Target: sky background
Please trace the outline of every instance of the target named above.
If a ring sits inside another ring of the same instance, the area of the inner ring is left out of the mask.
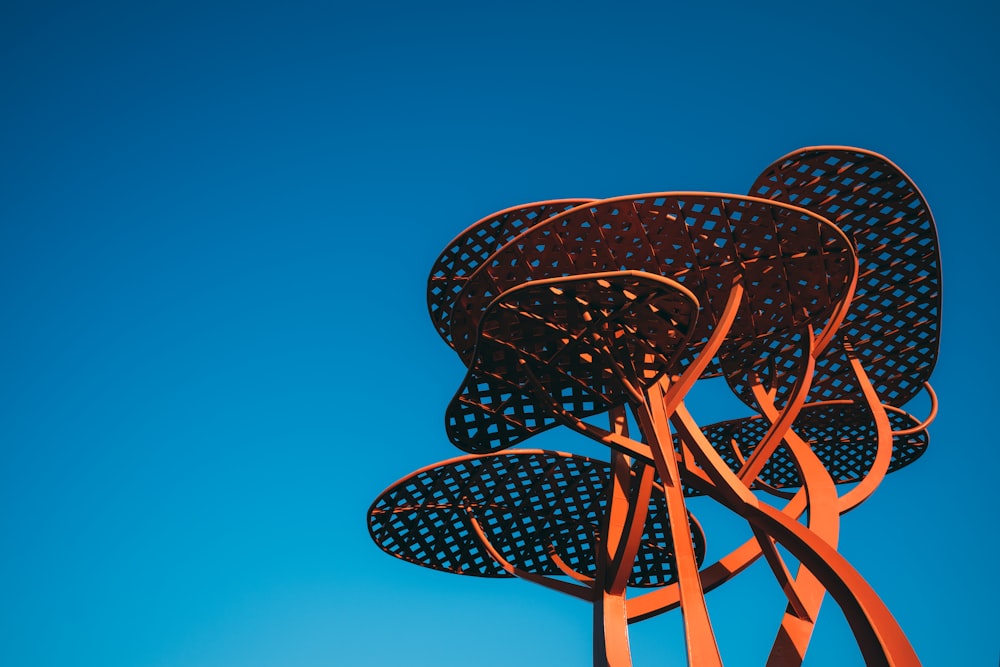
[[[938,221],[945,282],[943,340],[934,382],[942,403],[927,455],[887,480],[873,498],[843,520],[841,550],[883,597],[927,666],[998,664],[996,444],[997,294],[986,286],[997,265],[993,197],[1000,140],[998,9],[988,2],[599,3],[538,1],[525,3],[5,2],[0,20],[0,664],[18,667],[82,665],[144,667],[371,665],[590,665],[590,609],[584,603],[522,581],[458,578],[386,557],[368,538],[365,511],[382,489],[415,469],[459,454],[444,437],[444,410],[463,377],[462,363],[434,332],[425,308],[425,276],[444,245],[469,224],[497,209],[544,199],[688,189],[743,193],[771,160],[805,145],[846,144],[881,152],[902,167],[921,188]],[[761,665],[782,614],[781,594],[762,563],[707,598],[727,665]],[[635,666],[683,664],[679,617],[672,613],[631,627]],[[838,607],[826,601],[806,666],[861,664]],[[704,422],[730,415],[710,393],[693,411]],[[574,450],[579,441],[553,432],[530,445]],[[725,516],[708,543],[726,545]]]

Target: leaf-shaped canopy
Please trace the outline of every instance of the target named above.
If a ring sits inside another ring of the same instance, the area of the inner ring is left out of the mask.
[[[808,442],[835,482],[841,484],[857,482],[864,478],[873,465],[877,449],[876,425],[870,410],[864,402],[845,402],[806,406],[795,422],[795,433]],[[703,427],[702,431],[733,471],[737,471],[758,445],[770,426],[770,422],[762,415],[720,422]],[[888,472],[893,472],[913,462],[927,450],[928,435],[925,429],[908,432],[918,426],[917,420],[903,412],[889,411],[888,416],[893,430],[905,433],[893,436],[892,457]],[[790,489],[802,486],[796,462],[787,446],[782,443],[768,459],[757,479],[774,489]]]
[[[738,337],[756,337],[812,324],[820,328],[847,293],[857,267],[852,246],[843,232],[822,217],[798,207],[758,198],[712,193],[659,193],[609,199],[578,206],[538,223],[506,244],[470,275],[453,306],[447,340],[469,366],[475,347],[479,321],[490,302],[508,289],[531,280],[616,271],[641,271],[674,279],[694,294],[702,309],[691,348],[681,361],[686,366],[711,334],[737,278],[747,290],[732,334]]]
[[[806,335],[806,324],[821,328],[850,292],[856,265],[853,249],[846,236],[828,220],[799,208],[762,199],[710,193],[664,193],[603,200],[571,208],[536,224],[493,253],[468,276],[452,308],[448,340],[471,370],[446,415],[451,442],[467,451],[479,453],[506,448],[556,423],[546,406],[554,401],[536,401],[523,373],[512,372],[511,355],[502,353],[506,343],[535,339],[535,334],[525,335],[518,327],[532,331],[553,317],[565,323],[565,317],[548,306],[535,310],[531,320],[514,321],[495,304],[529,283],[584,275],[631,272],[674,280],[693,296],[699,310],[683,347],[671,362],[671,372],[680,372],[695,359],[714,329],[737,281],[744,289],[737,317],[728,335],[736,341],[757,341],[782,333],[798,339]],[[578,419],[626,402],[626,394],[611,380],[598,389],[559,382],[543,389]],[[622,325],[619,332],[636,346],[657,344],[655,331]],[[600,350],[577,350],[598,359]],[[790,370],[801,370],[803,359],[797,359]],[[586,346],[587,339],[574,340],[574,347]],[[731,359],[741,348],[731,348],[728,354]],[[705,374],[718,373],[716,365]]]
[[[595,545],[607,507],[611,470],[608,463],[585,457],[543,450],[513,450],[499,454],[460,457],[419,470],[386,489],[371,506],[368,516],[370,534],[381,549],[395,557],[436,570],[481,577],[510,577],[478,537],[473,521],[479,525],[494,549],[514,567],[538,575],[563,575],[552,554],[581,575],[595,576]],[[664,495],[654,484],[640,546],[628,584],[637,587],[659,587],[675,581],[672,543]],[[705,557],[705,538],[700,526],[689,516],[691,535],[699,565]]]
[[[811,396],[816,401],[859,396],[860,391],[847,362],[844,342],[851,344],[883,402],[900,407],[916,395],[930,376],[937,359],[941,318],[941,267],[936,228],[929,207],[916,185],[900,168],[880,154],[852,147],[823,146],[800,149],[781,158],[765,169],[750,189],[752,195],[789,203],[817,212],[837,225],[856,243],[859,266],[857,288],[849,311],[834,342],[817,361]],[[735,381],[734,390],[752,405],[746,386]]]
[[[613,272],[526,282],[507,291],[491,303],[481,319],[476,352],[464,382],[446,411],[446,428],[451,441],[466,452],[481,453],[504,449],[556,424],[555,411],[563,411],[581,419],[627,402],[626,386],[648,386],[667,373],[673,373],[690,340],[699,306],[691,293],[672,280],[641,272]]]
[[[494,213],[474,223],[450,242],[434,263],[428,279],[427,292],[428,310],[435,328],[445,341],[449,342],[450,318],[454,303],[468,279],[490,256],[522,232],[544,220],[576,206],[592,201],[587,199],[561,199],[520,205]]]

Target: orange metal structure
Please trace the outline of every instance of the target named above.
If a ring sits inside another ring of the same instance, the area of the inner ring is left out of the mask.
[[[468,370],[445,415],[448,438],[468,454],[419,470],[385,490],[368,511],[371,536],[386,553],[426,567],[473,576],[522,578],[587,600],[594,606],[594,665],[631,666],[627,625],[680,607],[689,665],[722,665],[704,595],[763,557],[788,599],[767,664],[801,665],[825,594],[840,606],[868,665],[916,665],[918,658],[892,615],[867,583],[836,550],[841,516],[871,496],[886,474],[912,462],[925,451],[937,401],[927,381],[936,361],[941,310],[940,261],[932,215],[914,183],[885,157],[854,147],[811,147],[791,153],[767,167],[746,195],[693,192],[666,192],[597,200],[557,200],[508,209],[475,223],[448,245],[431,270],[427,296],[433,324]],[[714,563],[705,564],[706,536],[686,505],[694,495],[707,496],[746,520],[752,539]],[[704,426],[697,424],[684,401],[697,380],[721,376],[753,415]],[[609,446],[609,462],[564,453],[510,448],[559,425]],[[931,396],[932,414],[921,422],[903,409],[925,387]],[[792,572],[777,546],[799,562]]]

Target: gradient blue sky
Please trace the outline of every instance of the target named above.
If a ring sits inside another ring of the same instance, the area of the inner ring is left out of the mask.
[[[996,665],[998,657],[996,447],[996,293],[985,286],[997,264],[994,204],[998,141],[998,13],[992,3],[659,3],[539,2],[522,3],[6,2],[0,16],[0,660],[11,667],[67,666],[587,665],[591,621],[585,604],[524,582],[479,580],[424,570],[385,556],[367,537],[365,510],[383,488],[414,469],[459,454],[444,439],[443,410],[462,377],[462,365],[436,335],[425,312],[425,275],[444,244],[475,219],[513,204],[559,197],[600,197],[669,189],[745,192],[763,166],[805,144],[849,144],[881,152],[904,168],[922,189],[939,222],[945,281],[944,337],[934,381],[943,405],[926,456],[888,479],[873,499],[845,518],[841,548],[890,606],[927,665]],[[762,565],[708,597],[728,665],[760,665],[782,612],[780,593]],[[632,626],[636,666],[676,664],[683,650],[675,615]],[[838,608],[826,603],[807,666],[860,664]],[[575,447],[556,433],[537,446]]]

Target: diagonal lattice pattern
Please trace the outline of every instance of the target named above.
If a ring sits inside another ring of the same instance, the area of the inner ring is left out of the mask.
[[[492,375],[502,382],[508,375],[509,368],[492,369],[495,355],[477,350],[484,314],[494,299],[526,283],[584,274],[635,271],[671,278],[695,295],[700,308],[690,342],[677,359],[678,372],[691,362],[712,333],[736,281],[746,288],[730,335],[734,340],[753,341],[780,333],[801,341],[807,324],[821,325],[848,293],[855,266],[853,250],[844,234],[829,222],[800,209],[751,198],[700,193],[669,193],[600,201],[573,208],[538,223],[494,253],[467,280],[451,312],[451,343],[479,379]],[[459,447],[472,452],[497,451],[555,423],[550,416],[541,413],[522,383],[513,385],[497,397],[495,383],[488,381],[463,385],[447,418],[450,439]],[[625,399],[620,390],[617,399],[597,401],[604,409]],[[804,359],[793,356],[780,360],[799,369]],[[720,372],[717,364],[705,373],[711,375]],[[634,338],[636,332],[620,332]]]
[[[808,442],[837,484],[857,482],[864,478],[874,462],[877,441],[875,424],[870,410],[864,403],[852,403],[806,406],[793,428],[797,434]],[[738,471],[743,461],[750,456],[771,425],[764,416],[756,416],[748,418],[724,421],[703,428],[704,433],[732,470]],[[797,488],[802,485],[797,467],[786,445],[782,444],[768,460],[758,478],[762,483],[777,489]],[[926,451],[928,436],[925,429],[912,434],[895,436],[889,472],[895,471],[913,462]],[[887,412],[894,431],[908,430],[919,423],[909,414]],[[679,448],[679,439],[674,441]]]
[[[827,220],[799,209],[745,197],[704,193],[664,193],[600,201],[573,208],[533,226],[495,253],[470,276],[453,309],[449,342],[467,363],[473,354],[479,320],[488,303],[505,291],[527,281],[593,273],[636,270],[675,279],[695,295],[703,310],[689,355],[681,362],[686,365],[711,333],[736,278],[741,280],[747,290],[734,333],[738,337],[755,337],[824,320],[843,296],[854,271],[854,253],[847,238]]]
[[[592,201],[587,199],[565,199],[526,204],[501,211],[476,222],[452,240],[434,263],[428,280],[427,295],[429,313],[436,329],[447,341],[451,312],[454,303],[471,274],[477,269],[496,251],[525,230],[546,219],[576,206]]]
[[[939,248],[933,217],[919,190],[905,173],[884,157],[861,149],[840,147],[805,148],[783,157],[764,170],[750,190],[753,195],[795,204],[824,216],[844,230],[857,245],[859,272],[856,292],[836,343],[818,360],[811,396],[815,401],[853,397],[859,390],[847,363],[843,341],[849,342],[863,363],[881,400],[900,407],[917,394],[932,372],[937,358],[941,312],[941,273]],[[747,400],[746,387],[736,387],[736,391]]]
[[[692,333],[699,306],[691,293],[672,281],[645,273],[623,272],[529,282],[507,291],[491,303],[483,317],[474,361],[463,384],[445,415],[449,439],[466,452],[481,453],[503,449],[555,424],[554,410],[560,410],[579,418],[598,414],[627,401],[623,378],[634,378],[638,385],[647,386],[673,370]]]
[[[368,511],[369,530],[374,541],[389,555],[433,569],[481,577],[510,577],[487,551],[476,534],[470,516],[477,520],[494,548],[513,566],[534,574],[563,575],[550,556],[553,551],[576,572],[593,577],[595,569],[595,547],[606,510],[611,473],[609,464],[581,456],[538,450],[513,450],[501,454],[453,459],[418,471],[383,492]],[[641,544],[629,582],[632,587],[656,587],[675,580],[669,522],[663,497],[654,487]],[[705,556],[705,539],[694,518],[688,519],[699,564]]]

